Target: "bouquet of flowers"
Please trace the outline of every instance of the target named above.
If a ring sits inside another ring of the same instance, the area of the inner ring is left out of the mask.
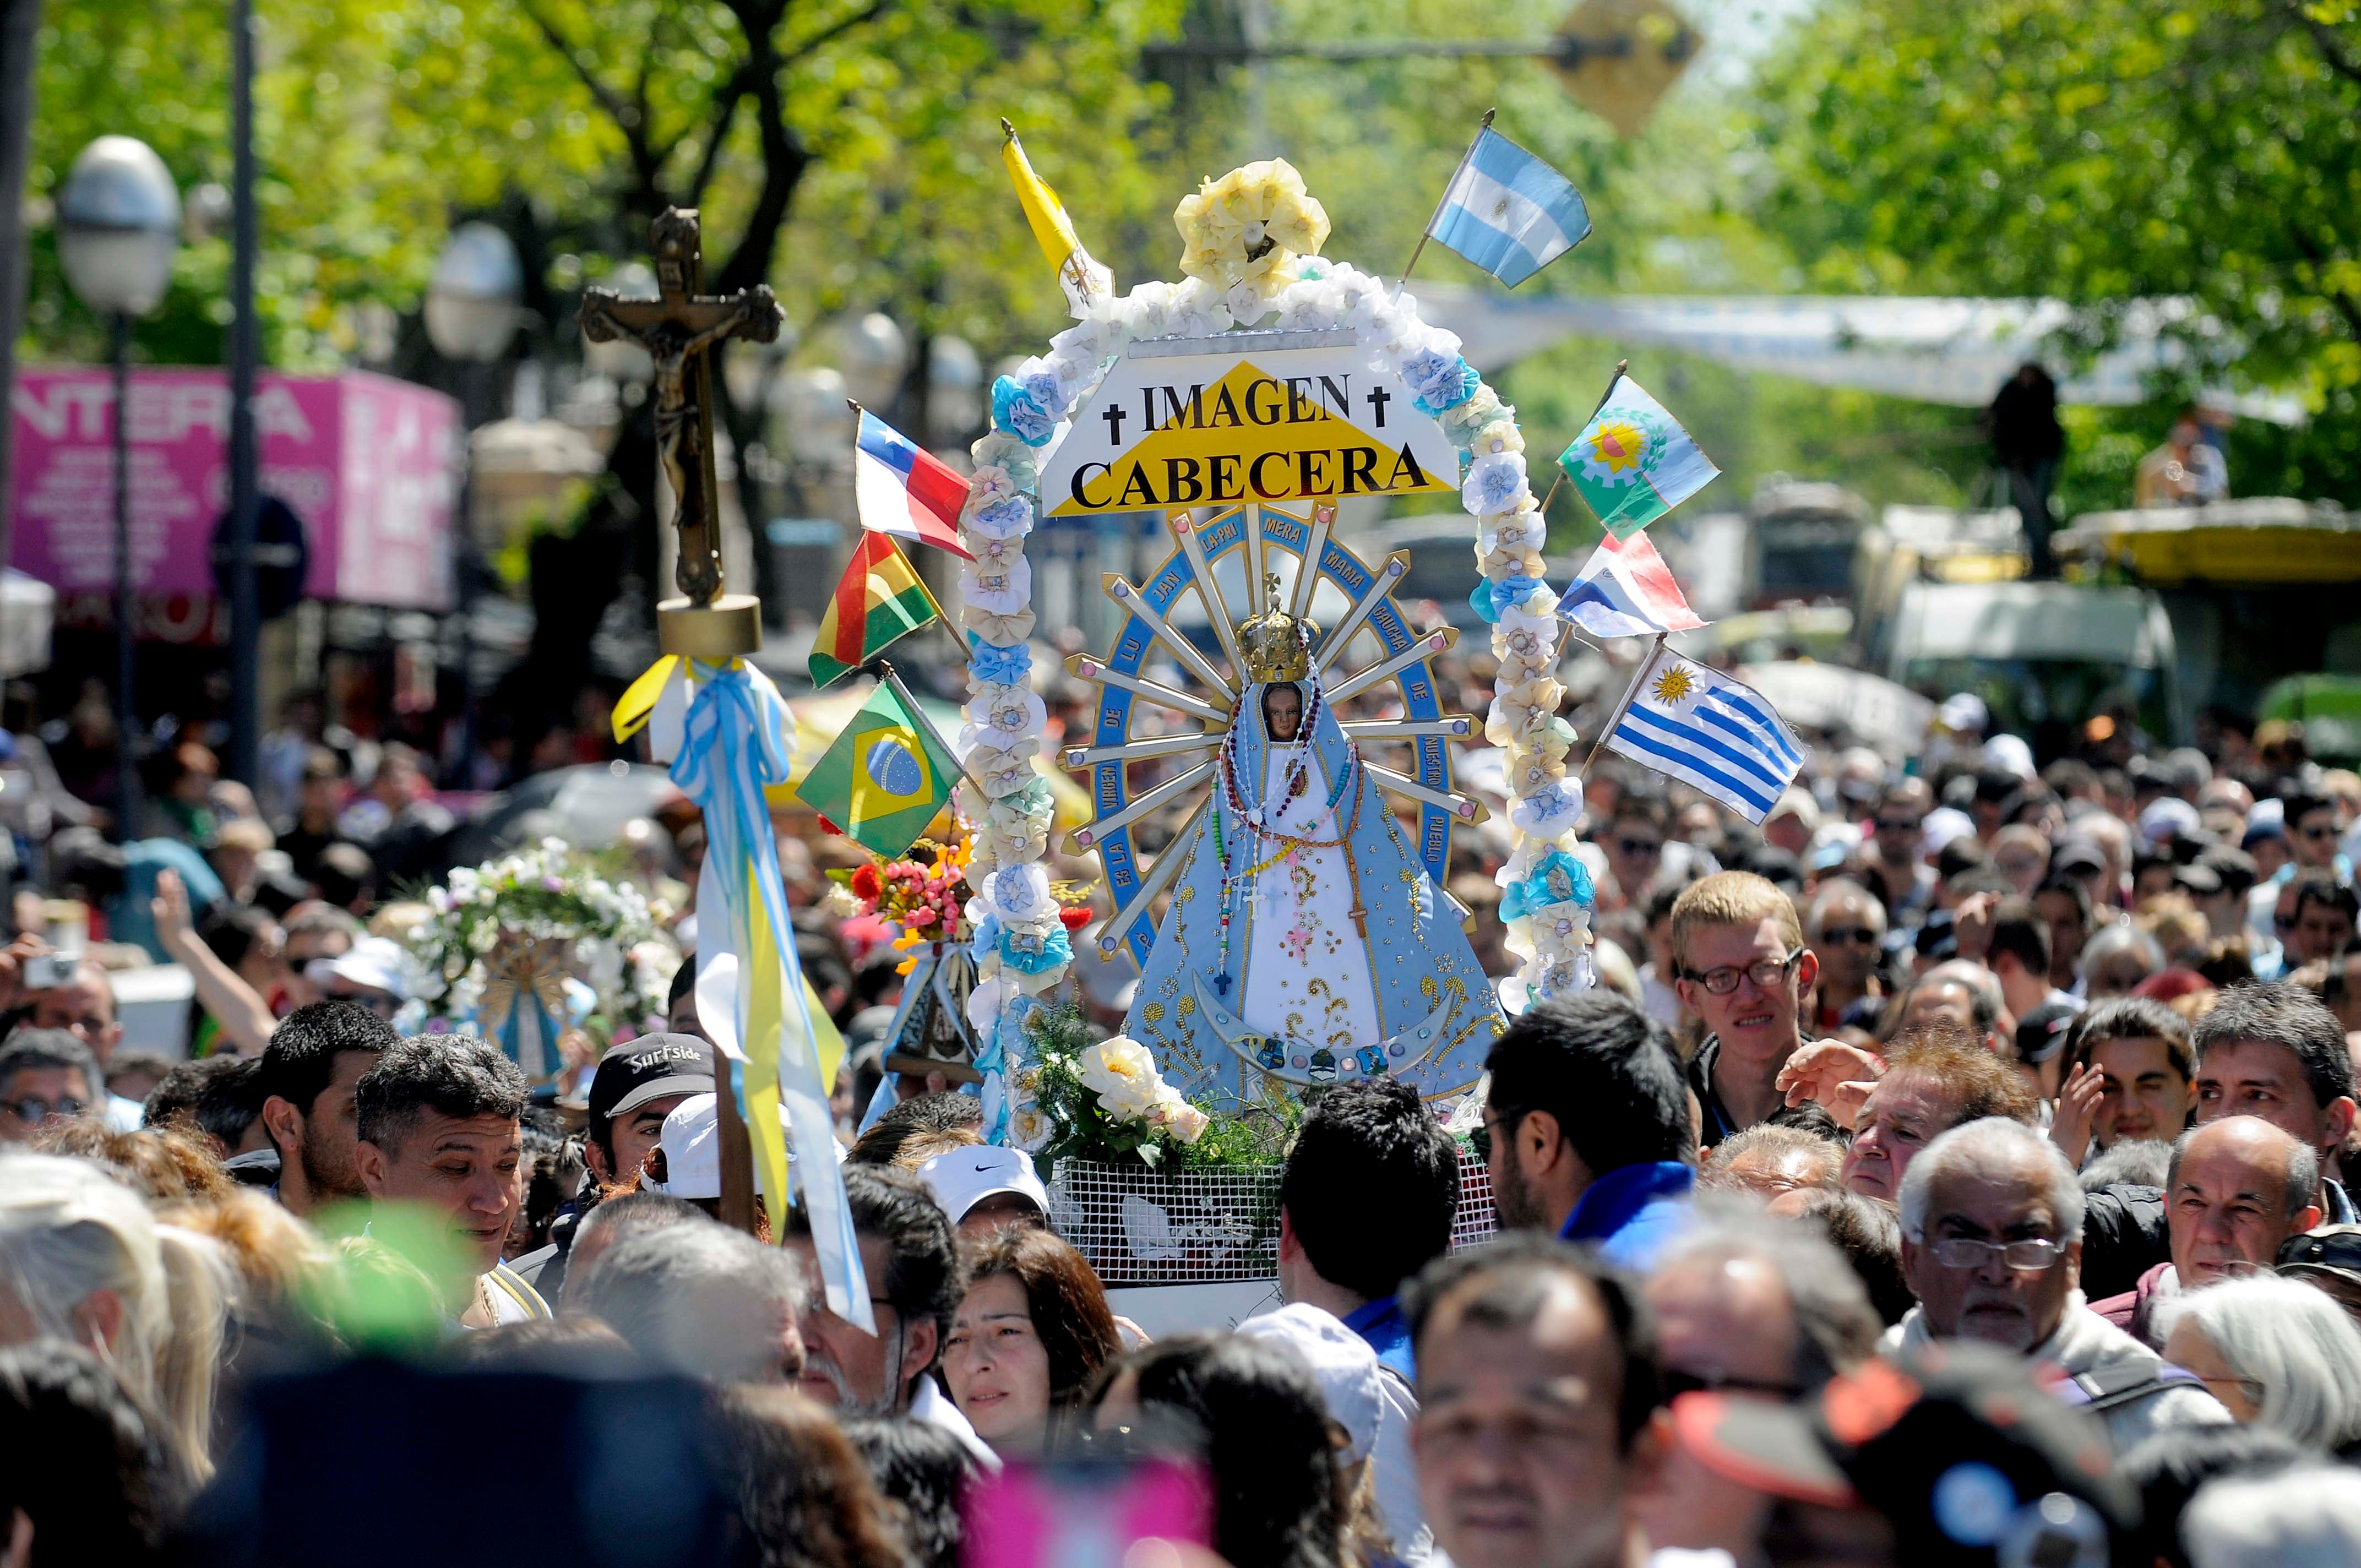
[[[837,886],[836,905],[844,914],[879,916],[901,927],[893,947],[905,951],[930,943],[969,944],[976,934],[967,910],[975,892],[967,876],[974,854],[972,839],[948,845],[923,839],[900,861],[876,860],[862,867],[830,869],[826,874]],[[1077,883],[1050,883],[1060,923],[1069,932],[1089,923],[1088,891]],[[901,972],[909,973],[913,960],[905,960]]]
[[[607,875],[589,857],[555,838],[478,867],[457,869],[424,896],[434,914],[410,928],[406,941],[420,975],[427,1027],[473,1025],[491,987],[515,984],[551,997],[565,995],[575,1024],[611,1036],[619,1024],[641,1029],[651,1016],[661,1017],[680,953],[658,930],[668,911],[652,905],[631,881]]]
[[[1025,1019],[1027,1065],[1017,1074],[1017,1095],[1010,1124],[1012,1143],[1039,1157],[1046,1168],[1067,1157],[1110,1165],[1138,1164],[1159,1171],[1276,1164],[1300,1117],[1300,1108],[1283,1097],[1243,1115],[1207,1114],[1162,1080],[1148,1048],[1121,1035],[1093,1042],[1078,1006],[1038,1008]]]

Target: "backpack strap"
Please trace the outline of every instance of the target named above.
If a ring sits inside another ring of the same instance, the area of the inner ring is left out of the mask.
[[[2189,1371],[2160,1362],[2153,1374],[2136,1365],[2125,1365],[2069,1377],[2053,1390],[2068,1404],[2080,1406],[2098,1414],[2138,1402],[2175,1386],[2202,1387],[2202,1380]]]

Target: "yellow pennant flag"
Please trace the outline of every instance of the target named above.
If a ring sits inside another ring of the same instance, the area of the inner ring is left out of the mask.
[[[1005,163],[1038,243],[1055,270],[1073,317],[1084,317],[1091,299],[1114,293],[1112,271],[1093,259],[1082,244],[1059,197],[1033,170],[1012,124],[1003,117]]]

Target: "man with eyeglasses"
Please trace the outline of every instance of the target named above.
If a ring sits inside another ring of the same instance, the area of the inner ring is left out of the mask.
[[[2298,794],[2284,798],[2282,817],[2286,827],[2288,848],[2296,869],[2320,869],[2333,872],[2339,883],[2349,883],[2352,880],[2352,866],[2339,851],[2335,802],[2324,796]]]
[[[1617,801],[1608,832],[1599,839],[1617,889],[1626,905],[1642,905],[1664,868],[1666,809],[1661,798],[1626,793]]]
[[[1490,1082],[1477,1144],[1486,1159],[1502,1229],[1539,1230],[1593,1246],[1615,1266],[1643,1271],[1686,1224],[1696,1149],[1687,1094],[1665,1030],[1628,1000],[1604,988],[1529,1006],[1495,1042],[1486,1062]]]
[[[785,1245],[795,1254],[807,1289],[798,1324],[806,1356],[799,1387],[804,1394],[843,1416],[904,1416],[940,1427],[958,1438],[979,1463],[996,1469],[999,1460],[928,1375],[965,1291],[964,1272],[951,1223],[922,1179],[899,1168],[848,1166],[844,1170],[845,1190],[877,1331],[873,1336],[828,1308],[807,1211],[799,1203],[788,1212]]]
[[[1850,880],[1839,879],[1823,883],[1813,894],[1808,923],[1811,949],[1820,965],[1816,992],[1816,1033],[1829,1034],[1850,1023],[1872,1027],[1885,994],[1877,971],[1886,927],[1884,908],[1866,888]]]
[[[103,1079],[93,1053],[73,1036],[59,1030],[19,1027],[0,1047],[0,1143],[30,1143],[40,1124],[53,1117],[75,1117],[89,1113],[99,1102]]]
[[[2074,1171],[2053,1144],[2037,1130],[2006,1118],[1988,1118],[1951,1128],[1910,1163],[1899,1195],[1903,1274],[1918,1303],[1887,1336],[1887,1347],[1921,1352],[1932,1340],[1978,1340],[2059,1368],[2066,1377],[2057,1392],[2100,1417],[2118,1454],[2159,1431],[2232,1419],[2198,1381],[2088,1308],[2079,1288],[2084,1198]]]
[[[1858,1276],[1833,1245],[1800,1225],[1765,1224],[1750,1210],[1736,1205],[1707,1214],[1670,1249],[1642,1288],[1655,1322],[1662,1389],[1667,1407],[1683,1393],[1700,1391],[1781,1404],[1805,1398],[1836,1375],[1850,1371],[1874,1355],[1883,1325]],[[1726,1552],[1741,1563],[1752,1558],[1767,1509],[1761,1492],[1707,1467],[1669,1440],[1669,1415],[1661,1410],[1654,1420],[1668,1438],[1666,1462],[1643,1498],[1642,1515],[1652,1547]]]
[[[74,965],[67,978],[58,985],[28,993],[24,1000],[30,1008],[28,1025],[40,1030],[64,1032],[80,1040],[98,1064],[100,1091],[95,1102],[111,1128],[117,1131],[136,1130],[140,1124],[141,1104],[104,1091],[104,1074],[123,1033],[106,970],[86,959]]]
[[[1794,902],[1773,883],[1747,872],[1724,872],[1702,878],[1683,892],[1671,916],[1677,992],[1684,1005],[1703,1021],[1708,1036],[1687,1066],[1687,1079],[1702,1110],[1702,1143],[1708,1149],[1735,1132],[1771,1119],[1785,1103],[1776,1080],[1783,1067],[1805,1045],[1801,1027],[1802,996],[1819,978],[1818,958],[1805,945]]]

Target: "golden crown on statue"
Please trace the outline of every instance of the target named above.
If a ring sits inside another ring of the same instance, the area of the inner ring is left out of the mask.
[[[1307,678],[1310,673],[1312,650],[1319,636],[1319,628],[1312,620],[1289,614],[1282,608],[1278,574],[1266,575],[1266,598],[1272,608],[1242,622],[1236,632],[1241,656],[1248,677],[1257,683],[1291,682]]]

